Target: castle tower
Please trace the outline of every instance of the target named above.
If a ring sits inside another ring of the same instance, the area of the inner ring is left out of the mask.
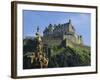
[[[53,31],[54,28],[52,24],[49,24],[48,28],[50,32],[54,32]]]
[[[69,23],[71,26],[71,19],[69,19]]]
[[[79,36],[78,37],[78,42],[79,44],[83,44],[83,40],[81,35]]]
[[[80,44],[83,44],[83,40],[81,34],[80,37]]]
[[[73,33],[75,32],[75,30],[73,26],[72,25],[71,19],[69,19],[68,26],[68,32]]]

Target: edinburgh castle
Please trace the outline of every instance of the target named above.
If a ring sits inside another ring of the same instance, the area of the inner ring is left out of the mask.
[[[61,44],[61,43],[64,39],[66,43],[65,42],[66,46],[73,46],[73,44],[77,44],[82,45],[83,43],[82,36],[77,34],[75,29],[73,25],[72,24],[71,20],[68,20],[70,21],[64,24],[60,24],[56,25],[55,23],[55,25],[49,24],[49,26],[45,28],[45,30],[43,32],[43,40],[44,44],[49,45],[47,46],[57,45]]]

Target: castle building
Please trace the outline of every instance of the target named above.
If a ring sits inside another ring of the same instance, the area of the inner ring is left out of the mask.
[[[75,29],[73,25],[72,24],[71,20],[69,20],[69,22],[62,24],[57,24],[59,25],[53,24],[55,25],[49,24],[48,28],[47,26],[43,32],[43,40],[44,44],[49,45],[47,46],[57,45],[61,44],[61,43],[64,39],[66,42],[66,46],[71,46],[69,45],[77,44],[82,45],[83,43],[82,36],[77,34]]]

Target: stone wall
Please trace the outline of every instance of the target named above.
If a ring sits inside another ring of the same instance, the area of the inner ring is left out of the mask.
[[[62,41],[63,40],[57,39],[53,39],[45,40],[44,38],[43,43],[48,45],[50,47],[51,46],[60,45]]]

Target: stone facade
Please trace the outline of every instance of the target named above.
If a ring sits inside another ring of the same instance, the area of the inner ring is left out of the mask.
[[[82,36],[77,34],[73,25],[72,24],[71,20],[69,20],[69,22],[62,24],[57,24],[59,25],[53,24],[55,25],[49,24],[48,28],[47,26],[43,32],[43,40],[44,44],[49,45],[47,46],[57,45],[62,44],[60,43],[64,40],[66,40],[66,46],[67,46],[71,44],[80,44],[78,45],[83,44]]]

